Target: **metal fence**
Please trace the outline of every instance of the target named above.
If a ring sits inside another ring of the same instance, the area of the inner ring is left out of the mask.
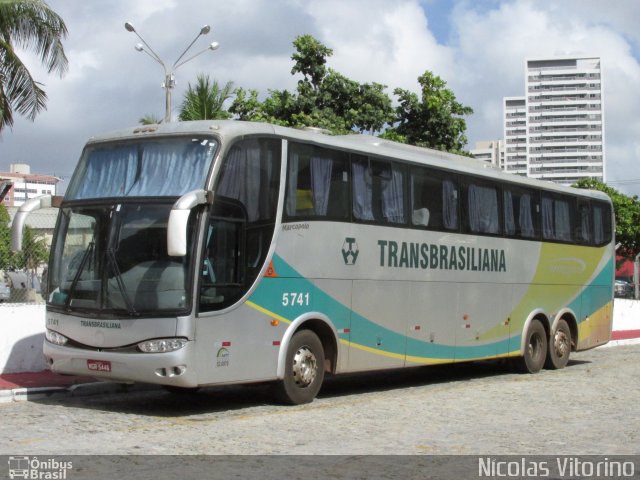
[[[58,208],[48,208],[33,212],[28,216],[23,232],[22,252],[13,252],[11,248],[11,224],[18,207],[8,207],[0,206],[0,303],[4,304],[15,303],[44,303],[42,287],[46,280],[48,259],[50,251],[52,236],[58,212]]]

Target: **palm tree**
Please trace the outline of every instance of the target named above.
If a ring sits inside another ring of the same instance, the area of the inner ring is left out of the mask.
[[[14,47],[32,50],[39,54],[41,62],[47,69],[49,73],[55,72],[62,77],[68,69],[68,63],[61,40],[67,37],[67,28],[61,17],[57,14],[42,0],[0,0],[0,132],[4,127],[13,125],[13,110],[33,121],[38,113],[45,109],[47,97],[41,83],[34,80],[16,52]]]
[[[197,76],[197,81],[195,86],[189,84],[182,103],[179,118],[180,121],[195,120],[218,119],[226,119],[231,118],[231,114],[224,109],[224,102],[232,96],[233,82],[228,82],[222,89],[216,80],[211,81],[208,75],[201,74]]]
[[[146,114],[138,120],[141,125],[147,125],[158,124],[162,122],[163,121],[159,117],[154,114]]]

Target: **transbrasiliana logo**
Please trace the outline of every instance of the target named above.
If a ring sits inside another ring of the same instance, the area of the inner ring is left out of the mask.
[[[8,462],[9,474],[9,479],[21,479],[54,480],[63,480],[67,479],[67,471],[73,468],[72,461],[60,461],[53,458],[41,459],[37,457],[21,456],[9,456]]]
[[[355,265],[359,253],[359,249],[355,238],[346,237],[342,247],[342,253],[344,261],[346,265]]]

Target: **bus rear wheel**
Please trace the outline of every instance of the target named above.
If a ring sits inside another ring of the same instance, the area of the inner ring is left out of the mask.
[[[568,363],[571,350],[572,339],[571,338],[571,331],[567,322],[562,318],[558,323],[557,327],[552,334],[550,341],[545,367],[551,369],[563,369]]]
[[[285,403],[296,405],[312,402],[321,388],[324,377],[324,351],[321,342],[316,334],[309,330],[301,330],[293,335],[287,350],[284,378],[279,386],[279,397]]]
[[[530,324],[525,334],[524,355],[519,360],[519,366],[521,371],[525,373],[536,373],[540,371],[544,365],[547,355],[547,349],[548,345],[546,332],[544,327],[539,320],[533,320]]]

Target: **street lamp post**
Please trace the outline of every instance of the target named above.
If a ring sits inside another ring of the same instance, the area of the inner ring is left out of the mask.
[[[164,70],[165,80],[162,86],[165,90],[165,115],[164,122],[171,122],[171,91],[175,84],[175,77],[174,72],[181,66],[209,50],[216,50],[219,46],[218,42],[213,42],[204,49],[184,60],[182,60],[185,55],[199,38],[200,36],[207,35],[211,29],[209,25],[203,26],[198,34],[177,59],[169,69],[165,63],[155,52],[143,38],[135,29],[131,22],[125,22],[125,29],[135,34],[142,42],[136,45],[135,48],[137,51],[145,53],[162,66]]]

